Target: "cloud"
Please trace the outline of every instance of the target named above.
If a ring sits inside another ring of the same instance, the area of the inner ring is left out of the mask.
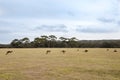
[[[29,0],[31,1],[27,0],[22,0],[18,1],[14,0],[8,1],[10,0],[3,0],[5,1],[1,1],[0,4],[0,5],[4,7],[7,11],[8,13],[4,16],[11,17],[26,18],[34,18],[32,17],[41,18],[62,18],[66,17],[68,18],[74,15],[74,12],[65,5],[64,4],[63,5],[64,1],[62,2],[58,0],[59,1],[54,0],[48,1],[50,0]]]
[[[0,27],[1,27],[5,26],[3,27],[7,26],[11,26],[13,24],[11,22],[3,20],[0,20]]]
[[[4,12],[0,7],[0,15],[1,17],[4,13]]]
[[[77,36],[81,38],[82,36],[85,37],[84,39],[90,38],[91,37],[95,39],[100,39],[97,35],[97,37],[93,35],[92,34],[105,33],[103,34],[111,33],[111,34],[115,33],[114,35],[114,36],[110,36],[111,38],[113,37],[114,38],[120,35],[118,33],[120,29],[120,6],[118,0],[0,0],[0,30],[1,34],[0,38],[7,37],[5,38],[8,42],[10,36],[12,39],[17,37],[17,38],[25,36],[32,36],[32,38],[41,34],[45,35],[54,34],[57,36],[58,35],[73,36]],[[104,34],[102,38],[107,38]],[[77,26],[75,25],[81,25],[79,26],[75,27]],[[7,34],[4,36],[3,35],[3,34]],[[116,35],[117,33],[117,36],[115,36]],[[12,36],[11,34],[12,32]]]
[[[67,28],[64,24],[61,24],[57,25],[42,25],[35,28],[37,30],[49,32],[67,32]]]
[[[113,27],[106,25],[93,26],[95,25],[91,26],[78,26],[76,29],[77,32],[88,33],[109,33],[118,32],[117,28],[116,30],[115,27]]]
[[[115,22],[115,19],[111,18],[99,18],[98,21],[105,23],[110,23]]]
[[[92,17],[94,19],[98,16],[104,16],[106,14],[110,14],[110,17],[113,13],[113,10],[115,5],[113,4],[113,0],[97,0],[99,1],[93,0],[70,0],[72,1],[66,0],[36,0],[22,0],[18,1],[14,0],[2,0],[0,3],[0,5],[4,7],[7,11],[6,17],[10,17],[14,18],[12,17],[25,18],[29,18],[33,17],[38,18],[52,18],[59,19],[57,18],[62,19],[88,19]],[[115,0],[114,2],[116,2]],[[115,10],[114,12],[116,12]]]
[[[0,34],[7,34],[12,33],[8,30],[0,30]]]
[[[120,26],[120,21],[117,22],[118,26]]]

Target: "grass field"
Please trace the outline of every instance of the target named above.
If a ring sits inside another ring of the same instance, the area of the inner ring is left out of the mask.
[[[85,49],[79,49],[79,52],[77,48],[69,49],[71,48],[62,49],[64,48],[59,49],[59,48],[48,49],[44,48],[45,49],[41,49],[37,48],[39,49],[0,49],[0,80],[120,80],[120,49],[116,49],[117,51],[118,52],[113,52],[114,49],[109,49],[109,51],[108,51],[105,49],[97,49],[99,48],[88,49],[88,52],[84,52]],[[7,55],[4,54],[9,50],[14,50],[12,51],[14,52]],[[51,50],[51,52],[47,54],[46,53],[47,50]],[[66,51],[65,54],[64,54],[60,51],[64,50]]]

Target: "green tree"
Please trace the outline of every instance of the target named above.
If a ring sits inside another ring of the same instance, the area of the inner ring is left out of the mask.
[[[34,47],[37,47],[35,48],[40,47],[40,45],[41,41],[39,37],[37,37],[37,39],[36,37],[32,43],[33,45],[34,43]]]
[[[57,37],[54,35],[50,35],[49,38],[49,47],[55,47],[56,43],[56,41]]]
[[[45,35],[42,35],[40,38],[42,46],[43,47],[49,47],[48,41],[49,37]]]
[[[22,40],[15,39],[11,42],[11,46],[15,48],[17,48],[21,47],[22,42],[20,41]]]
[[[73,47],[71,48],[75,47],[78,47],[79,46],[77,41],[79,40],[75,37],[70,38],[68,39],[68,43],[69,47]]]
[[[21,47],[25,48],[30,47],[30,42],[29,38],[25,37],[26,38],[21,39],[21,44],[22,42]]]
[[[22,43],[30,43],[30,42],[29,38],[25,37],[26,38],[21,39]]]
[[[68,38],[62,37],[58,38],[61,40],[61,47],[68,47]]]

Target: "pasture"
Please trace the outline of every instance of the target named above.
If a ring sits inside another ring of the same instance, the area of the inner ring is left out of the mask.
[[[116,49],[117,51],[115,52],[113,48],[108,50],[104,48],[101,49],[97,48],[80,48],[82,49],[76,48],[50,48],[52,49],[46,48],[38,48],[18,49],[20,48],[16,49],[10,48],[12,49],[0,49],[0,80],[120,80],[120,49]],[[5,55],[8,50],[13,51],[13,52],[6,55]],[[84,50],[88,50],[87,52]],[[45,52],[48,51],[47,53]]]

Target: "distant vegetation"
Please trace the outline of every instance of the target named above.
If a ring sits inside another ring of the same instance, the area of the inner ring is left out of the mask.
[[[32,41],[30,41],[30,39],[26,37],[22,39],[15,39],[9,44],[8,45],[0,44],[0,48],[120,48],[120,40],[79,40],[75,37],[70,38],[60,37],[58,38],[54,35],[50,35],[48,36],[44,35],[36,38]]]

